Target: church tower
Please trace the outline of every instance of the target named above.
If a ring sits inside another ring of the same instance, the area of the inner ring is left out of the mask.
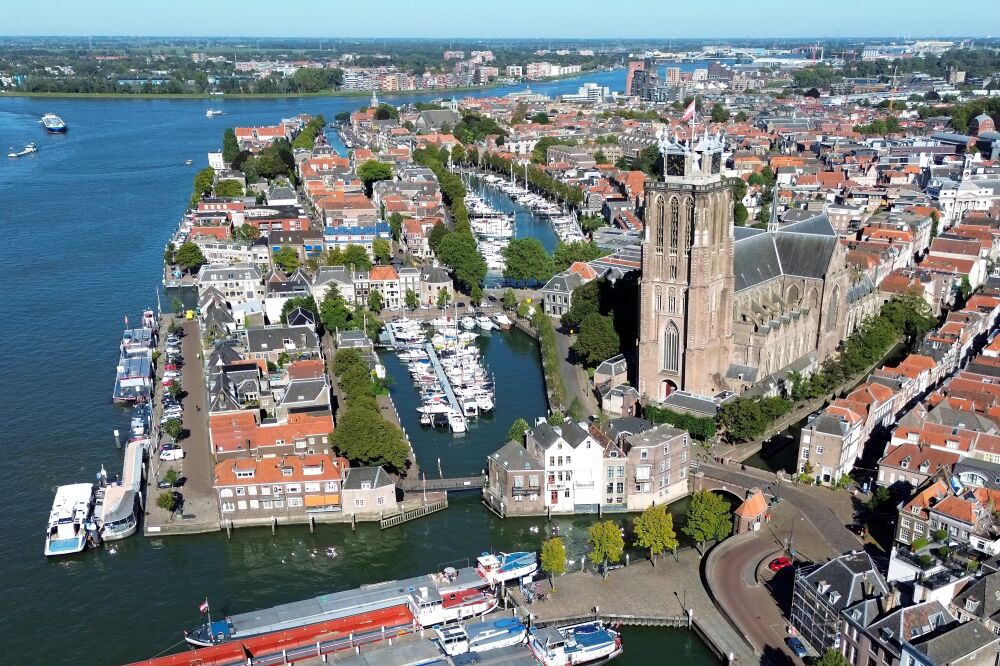
[[[664,180],[647,183],[645,191],[645,235],[642,245],[642,274],[640,292],[638,392],[651,401],[660,401],[677,388],[707,396],[727,388],[725,377],[733,350],[734,233],[732,192],[721,176],[724,141],[719,135],[709,135],[706,130],[702,137],[683,143],[661,132],[657,137],[664,164]]]

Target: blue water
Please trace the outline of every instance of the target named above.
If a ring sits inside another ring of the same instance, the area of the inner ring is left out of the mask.
[[[243,611],[374,581],[419,574],[490,547],[536,549],[540,536],[529,529],[537,520],[495,520],[474,496],[456,499],[448,511],[384,532],[370,526],[322,526],[311,536],[306,529],[237,530],[229,541],[222,534],[152,539],[136,536],[104,549],[49,561],[42,554],[45,523],[56,485],[90,480],[103,463],[110,470],[120,469],[121,455],[114,447],[112,430],[128,426],[128,416],[109,401],[123,317],[155,304],[164,245],[185,207],[195,170],[206,163],[205,153],[218,147],[224,126],[270,123],[297,113],[323,113],[328,118],[363,105],[364,97],[249,100],[119,100],[0,98],[0,150],[36,141],[41,152],[18,160],[0,158],[0,226],[3,236],[0,266],[0,390],[5,414],[0,443],[6,460],[0,468],[0,509],[6,517],[0,547],[4,589],[0,611],[6,661],[13,663],[122,663],[178,648],[182,629],[199,621],[198,604],[208,595],[214,612]],[[487,360],[498,379],[498,414],[494,423],[481,422],[463,441],[413,436],[421,461],[447,452],[448,472],[476,471],[517,415],[518,393],[525,393],[523,405],[541,405],[537,353],[515,335],[485,342]],[[584,80],[622,87],[624,76],[620,71],[538,86],[544,92],[574,91]],[[37,120],[45,112],[59,113],[70,126],[67,135],[46,135]],[[582,536],[591,517],[561,519],[563,532]],[[666,641],[680,650],[705,651],[689,634]],[[203,115],[208,107],[223,107],[226,116],[209,119]],[[570,540],[571,552],[583,553],[584,538]],[[392,388],[405,412],[404,384]],[[322,555],[330,545],[341,554],[333,560]]]
[[[551,254],[559,241],[551,222],[534,214],[530,209],[514,201],[497,188],[489,185],[480,179],[471,177],[472,189],[483,197],[493,208],[515,216],[516,238],[532,237],[538,239],[546,250]]]

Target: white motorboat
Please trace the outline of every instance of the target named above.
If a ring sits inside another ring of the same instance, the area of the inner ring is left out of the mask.
[[[474,623],[464,626],[447,626],[436,629],[439,644],[450,657],[473,652],[478,653],[521,644],[526,640],[527,628],[518,618],[506,617],[493,621]]]
[[[476,321],[471,315],[466,315],[461,318],[460,322],[461,326],[467,330],[470,330],[476,327]]]
[[[210,118],[224,114],[224,111],[220,109],[211,109],[211,108],[207,110],[205,115]]]
[[[531,628],[528,644],[535,657],[545,666],[573,666],[608,661],[618,656],[623,650],[621,638],[618,632],[604,626],[602,622],[598,620],[561,627]]]
[[[453,433],[459,434],[464,433],[467,429],[467,422],[464,415],[454,411],[450,411],[448,417],[449,425]]]
[[[58,486],[50,514],[44,552],[46,556],[57,556],[80,552],[85,548],[88,526],[93,509],[94,487],[90,482]]]
[[[503,312],[498,312],[493,315],[493,320],[497,327],[502,330],[506,330],[510,328],[513,323],[511,319]]]
[[[28,143],[21,151],[13,152],[13,151],[8,154],[8,158],[16,158],[28,155],[34,153],[38,151],[36,144],[32,143]]]
[[[489,316],[484,314],[480,314],[475,317],[476,324],[481,330],[488,331],[493,329],[494,325]]]

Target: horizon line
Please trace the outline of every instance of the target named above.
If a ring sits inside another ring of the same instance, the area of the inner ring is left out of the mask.
[[[983,39],[994,40],[999,38],[992,35],[898,35],[860,34],[837,36],[802,35],[724,36],[715,35],[673,36],[637,36],[633,37],[617,36],[563,37],[529,36],[481,36],[457,35],[426,37],[414,36],[317,36],[273,35],[267,36],[247,34],[234,35],[131,34],[119,33],[97,34],[77,34],[9,33],[0,35],[0,39],[9,38],[133,38],[212,39],[246,39],[269,40],[290,39],[313,40],[329,40],[392,41],[399,40],[422,41],[463,40],[478,41],[482,40],[561,41],[618,41],[622,42],[649,41],[688,41],[692,40],[747,41],[778,39],[786,40],[793,39],[820,40],[879,39],[899,41]]]

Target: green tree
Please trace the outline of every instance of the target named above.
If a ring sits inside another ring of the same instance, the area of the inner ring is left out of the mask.
[[[165,264],[170,265],[174,265],[174,258],[175,248],[173,243],[169,243],[166,247],[164,251],[163,259]]]
[[[438,221],[431,229],[427,236],[428,244],[432,251],[436,251],[445,237],[450,233],[447,227],[442,223]]]
[[[366,196],[371,197],[373,184],[378,181],[391,180],[393,177],[392,165],[375,160],[368,160],[357,167],[356,172],[357,176],[361,179],[364,184]]]
[[[827,648],[820,657],[813,662],[813,666],[850,666],[850,662],[835,648]]]
[[[596,164],[607,164],[607,159],[605,154],[602,150],[598,150],[593,153],[593,156]]]
[[[565,574],[566,560],[566,555],[565,546],[561,538],[557,537],[553,537],[543,542],[541,549],[541,568],[549,577],[550,586],[554,591],[554,576]]]
[[[174,440],[179,440],[183,432],[183,425],[180,419],[173,418],[168,420],[164,423],[162,431]]]
[[[574,397],[567,410],[568,416],[574,421],[579,423],[586,419],[586,414],[585,409],[578,397]]]
[[[720,103],[716,102],[712,107],[710,113],[711,121],[717,123],[723,123],[729,120],[730,114],[728,110]]]
[[[634,530],[636,537],[635,546],[649,550],[651,563],[655,566],[656,557],[666,550],[675,551],[679,543],[673,526],[673,518],[667,509],[666,503],[648,507],[636,519],[634,523]]]
[[[197,172],[194,178],[192,201],[194,204],[203,196],[211,193],[215,174],[214,169],[209,166]]]
[[[437,307],[442,308],[446,307],[449,303],[451,299],[451,294],[450,290],[446,289],[441,289],[437,295],[436,303]]]
[[[340,293],[338,288],[334,286],[329,288],[319,306],[319,317],[325,329],[330,332],[346,330],[350,327],[352,313],[345,300]]]
[[[371,311],[377,313],[382,311],[384,305],[382,296],[378,289],[372,289],[369,293],[367,300],[368,307]]]
[[[168,483],[173,484],[179,477],[178,472],[172,467],[170,467],[165,474],[163,480]]]
[[[373,401],[366,402],[350,403],[345,413],[339,420],[336,431],[332,435],[332,441],[338,452],[353,462],[363,465],[372,466],[380,465],[394,471],[405,471],[408,461],[409,449],[399,428],[384,419]]]
[[[748,116],[746,112],[742,110],[739,110],[734,117],[734,120],[738,122],[744,122],[748,120]]]
[[[587,556],[593,563],[601,565],[602,574],[606,579],[608,572],[608,563],[616,563],[620,561],[624,550],[624,541],[618,525],[612,521],[602,521],[593,524],[588,531],[589,541],[591,549]]]
[[[174,253],[174,262],[188,272],[195,272],[207,261],[198,245],[189,241],[182,244],[178,250]]]
[[[226,179],[220,181],[215,187],[215,195],[219,197],[228,198],[236,198],[241,197],[245,194],[243,188],[238,181],[231,179]]]
[[[240,151],[237,139],[233,128],[227,128],[224,132],[223,136],[222,153],[223,161],[231,166],[238,156]]]
[[[282,323],[288,324],[288,316],[295,308],[301,308],[312,313],[315,320],[320,321],[319,310],[314,298],[310,295],[308,296],[304,295],[287,299],[283,305],[280,317]]]
[[[391,247],[390,242],[382,238],[375,238],[373,242],[373,253],[381,264],[388,264],[391,259]]]
[[[550,120],[548,114],[544,112],[539,112],[531,117],[531,122],[538,124],[549,124]]]
[[[252,243],[260,237],[260,230],[252,225],[244,223],[233,230],[233,239],[245,243]]]
[[[592,261],[608,254],[592,241],[579,240],[567,243],[561,241],[557,244],[552,258],[554,271],[564,271],[574,263]]]
[[[406,308],[412,310],[416,310],[419,306],[419,298],[415,292],[411,289],[407,289],[405,295],[404,300]]]
[[[283,246],[278,251],[273,253],[272,258],[272,262],[281,268],[284,272],[289,274],[294,272],[300,266],[300,261],[299,256],[296,250],[290,246]]]
[[[584,360],[588,365],[595,366],[601,362],[619,353],[620,347],[619,337],[614,327],[614,321],[608,316],[592,313],[582,320],[577,338],[572,348],[575,354]]]
[[[157,507],[172,513],[174,511],[175,503],[172,491],[167,490],[158,494],[156,502]]]
[[[509,288],[504,292],[502,299],[502,304],[505,309],[510,310],[514,309],[517,305],[517,297],[513,289]]]
[[[571,300],[571,307],[561,318],[562,325],[571,331],[578,331],[584,319],[591,314],[602,314],[601,305],[600,281],[593,280],[574,289]]]
[[[721,496],[706,490],[693,493],[682,531],[697,543],[700,551],[705,542],[724,539],[730,535],[732,527],[729,505]]]
[[[515,441],[523,444],[525,439],[526,432],[530,429],[530,425],[522,418],[517,418],[511,425],[507,433],[505,440],[506,442]]]
[[[442,262],[450,268],[456,282],[463,286],[465,291],[471,293],[474,288],[480,287],[487,273],[487,269],[485,261],[479,252],[477,243],[471,232],[466,230],[447,234],[440,243],[436,254]]]
[[[372,263],[370,258],[365,248],[359,245],[349,245],[341,252],[341,260],[343,265],[357,271],[367,272],[371,269]]]
[[[398,241],[400,240],[402,236],[403,216],[398,212],[394,212],[388,216],[388,220],[393,238]]]
[[[504,277],[520,283],[538,284],[547,282],[553,275],[552,260],[538,239],[530,237],[512,239],[502,252],[505,262],[503,273]]]

